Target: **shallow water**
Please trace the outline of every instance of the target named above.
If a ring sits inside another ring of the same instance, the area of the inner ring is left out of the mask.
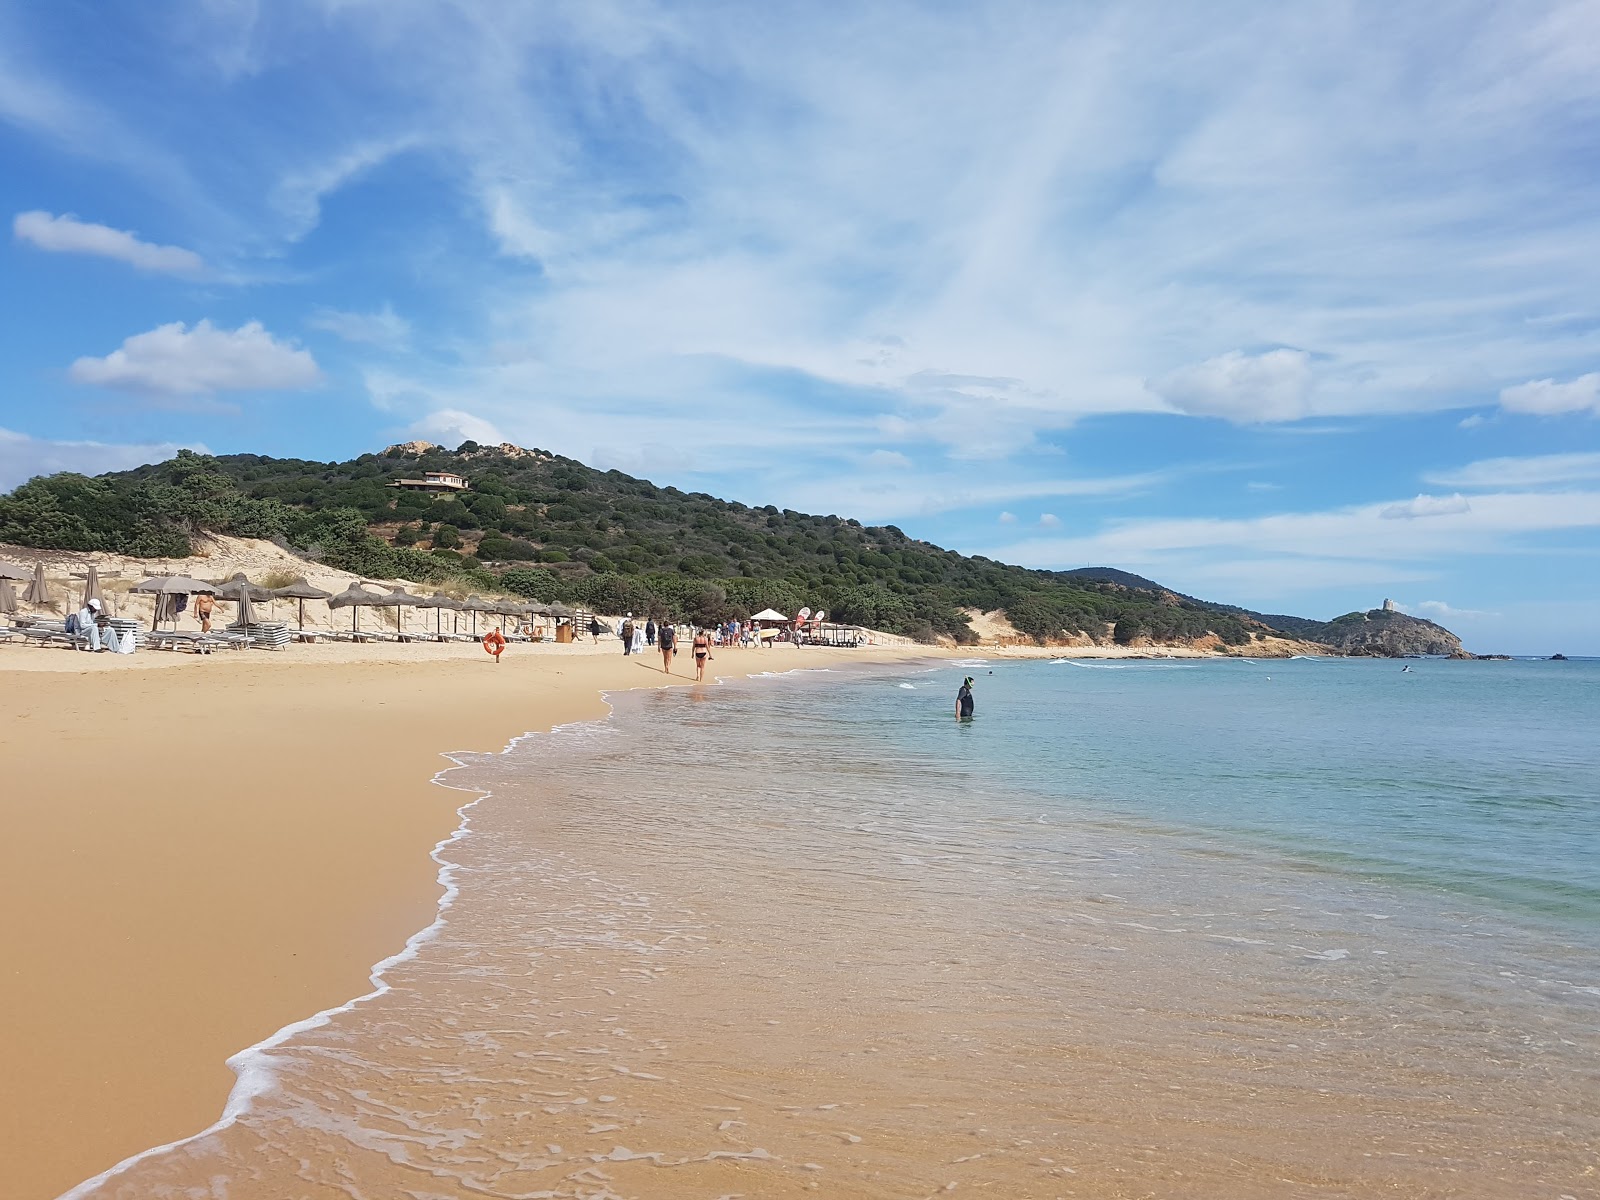
[[[1593,739],[1600,670],[1587,664],[1374,663],[1015,664],[820,673],[618,698],[613,720],[522,740],[506,754],[471,759],[446,782],[491,793],[469,811],[469,833],[443,848],[454,894],[439,927],[383,972],[384,991],[240,1059],[245,1079],[227,1126],[143,1160],[82,1194],[100,1197],[550,1197],[1015,1196],[1595,1196],[1600,1180],[1600,926],[1593,875],[1599,788]],[[978,676],[979,719],[954,723],[951,697],[962,673]]]

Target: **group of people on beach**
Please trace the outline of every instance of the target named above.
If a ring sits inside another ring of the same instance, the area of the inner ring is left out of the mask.
[[[671,673],[672,663],[677,651],[678,634],[675,625],[664,622],[659,625],[650,617],[641,625],[630,612],[619,623],[616,633],[622,643],[624,655],[642,654],[647,647],[659,647],[662,657],[663,673]],[[691,646],[695,662],[697,683],[704,680],[705,667],[711,656],[712,637],[708,629],[696,628]]]

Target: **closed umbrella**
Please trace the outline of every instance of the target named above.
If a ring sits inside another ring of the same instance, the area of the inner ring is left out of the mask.
[[[252,583],[241,573],[237,573],[216,588],[216,594],[219,598],[237,603],[236,623],[240,625],[254,624],[255,616],[253,609],[254,602],[270,600],[272,593],[269,589]]]
[[[330,600],[333,594],[317,588],[307,582],[303,576],[290,584],[270,591],[274,598],[291,598],[299,601],[299,627],[303,631],[305,627],[305,619],[304,604],[306,600]]]
[[[0,614],[15,614],[18,610],[17,598],[10,579],[6,577],[0,577]]]
[[[43,564],[39,563],[35,566],[29,586],[24,593],[23,601],[31,605],[41,606],[51,604],[51,599],[45,581]]]
[[[90,600],[103,601],[97,566],[89,565],[84,576],[85,584],[80,608],[87,606]]]
[[[358,630],[358,609],[363,606],[372,607],[382,603],[384,597],[378,593],[365,589],[359,582],[353,582],[345,591],[328,599],[329,609],[345,607],[350,607],[352,611],[352,631]]]

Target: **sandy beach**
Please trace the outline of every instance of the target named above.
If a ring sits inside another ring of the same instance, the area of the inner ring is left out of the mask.
[[[451,750],[493,751],[523,732],[604,716],[603,690],[662,686],[659,656],[623,657],[613,641],[596,646],[513,648],[498,668],[474,645],[304,646],[280,653],[88,655],[23,646],[0,647],[7,682],[0,742],[5,771],[3,827],[12,851],[0,892],[11,918],[6,928],[0,1116],[9,1197],[48,1198],[143,1149],[195,1133],[217,1118],[234,1080],[225,1059],[289,1023],[368,991],[368,969],[432,920],[440,895],[429,851],[456,828],[464,794],[430,782]],[[929,653],[921,649],[720,651],[712,668],[726,674]],[[687,684],[693,668],[680,656],[674,683]]]

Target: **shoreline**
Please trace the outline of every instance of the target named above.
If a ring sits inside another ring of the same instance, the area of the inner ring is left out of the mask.
[[[78,656],[19,647],[0,734],[12,775],[3,817],[13,845],[34,847],[4,876],[4,901],[27,918],[8,933],[4,1010],[11,1014],[0,1063],[11,1086],[3,1103],[11,1193],[24,1200],[57,1196],[128,1161],[216,1126],[236,1089],[250,1086],[228,1061],[372,993],[380,971],[435,926],[448,898],[436,854],[464,831],[469,806],[443,778],[458,766],[450,755],[504,752],[521,736],[609,715],[608,692],[694,683],[682,673],[663,681],[655,656],[626,657],[604,646],[523,651],[496,668],[474,647],[339,647],[196,658],[176,655]],[[950,652],[919,646],[867,650],[721,651],[725,676],[844,663],[947,657]]]

